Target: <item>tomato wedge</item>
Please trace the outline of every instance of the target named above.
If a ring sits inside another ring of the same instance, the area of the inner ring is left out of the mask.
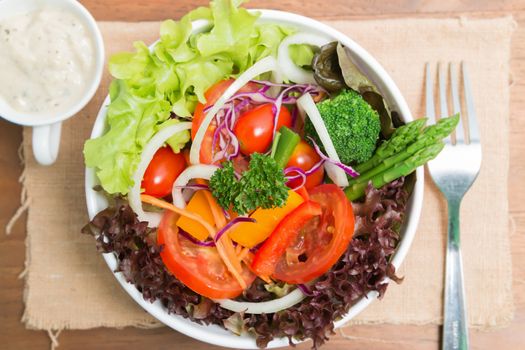
[[[330,269],[339,259],[346,250],[352,238],[354,230],[354,217],[351,205],[340,188],[333,184],[324,184],[314,188],[309,192],[310,200],[319,204],[322,211],[321,217],[309,221],[301,229],[300,233],[294,239],[280,258],[273,274],[273,278],[292,284],[306,283],[320,276]]]
[[[220,81],[208,89],[205,94],[206,104],[199,103],[197,104],[194,112],[191,133],[191,137],[193,141],[200,126],[206,115],[203,111],[208,107],[214,105],[223,94],[228,87],[235,81],[234,78]],[[213,136],[217,126],[213,119],[206,132],[201,146],[200,155],[200,163],[211,164],[212,162],[213,154],[212,150],[213,144]],[[259,87],[254,83],[249,83],[240,89],[240,92],[249,92],[256,91]]]
[[[177,214],[167,210],[164,214],[158,229],[157,236],[157,243],[164,246],[160,254],[164,264],[170,272],[185,285],[195,292],[206,297],[213,299],[235,298],[241,294],[243,290],[238,281],[229,272],[220,257],[215,247],[205,247],[191,242],[179,233],[176,223],[179,217]],[[242,276],[247,285],[251,285],[255,277],[247,267],[243,265]]]
[[[277,226],[263,245],[257,252],[251,265],[252,269],[257,275],[266,277],[270,276],[274,273],[277,263],[288,247],[290,246],[300,233],[301,229],[315,216],[321,215],[321,207],[318,203],[311,201],[306,201],[300,205],[286,216]]]

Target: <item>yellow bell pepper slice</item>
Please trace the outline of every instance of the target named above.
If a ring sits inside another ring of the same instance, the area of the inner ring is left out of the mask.
[[[240,223],[234,226],[228,233],[228,234],[232,240],[245,247],[253,247],[265,240],[273,231],[280,221],[289,213],[305,201],[303,198],[293,190],[290,190],[286,204],[282,207],[278,207],[269,209],[256,209],[249,217],[256,219],[256,223]]]
[[[203,190],[199,190],[193,195],[186,207],[187,211],[200,215],[203,219],[213,227],[215,225],[215,221],[207,199]],[[208,238],[209,236],[208,230],[200,223],[185,216],[181,216],[177,222],[177,226],[188,233],[195,238],[202,241]]]

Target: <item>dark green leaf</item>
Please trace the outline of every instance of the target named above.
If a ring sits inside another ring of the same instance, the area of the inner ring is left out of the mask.
[[[373,109],[377,111],[380,117],[381,125],[381,132],[384,139],[388,139],[394,131],[394,127],[392,122],[391,113],[380,92],[377,88],[361,71],[352,59],[351,53],[338,42],[337,49],[337,53],[339,65],[341,69],[342,75],[347,86],[354,90],[359,92],[367,102],[371,105]]]
[[[314,71],[314,78],[318,84],[327,90],[333,92],[337,92],[344,89],[345,85],[341,70],[337,58],[336,50],[338,43],[336,42],[332,42],[321,47],[320,51],[315,55],[312,64]]]

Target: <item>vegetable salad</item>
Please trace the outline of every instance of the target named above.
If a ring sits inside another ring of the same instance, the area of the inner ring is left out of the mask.
[[[95,236],[100,251],[117,253],[120,272],[151,301],[160,299],[169,311],[205,324],[215,323],[237,334],[252,333],[262,348],[274,337],[288,337],[290,343],[310,338],[318,348],[333,330],[333,322],[342,317],[355,302],[370,291],[385,292],[385,276],[399,282],[389,258],[395,250],[417,167],[436,156],[443,147],[442,139],[454,130],[459,116],[441,119],[436,125],[428,126],[423,118],[404,125],[388,107],[377,88],[362,74],[343,45],[296,29],[257,21],[258,14],[239,7],[239,1],[216,0],[187,14],[179,21],[165,20],[160,29],[161,39],[150,49],[142,43],[135,43],[136,52],[116,54],[108,63],[114,79],[111,84],[106,134],[86,142],[84,150],[86,166],[95,168],[101,189],[115,201],[82,230]],[[191,23],[202,18],[212,23],[208,32],[193,33]]]

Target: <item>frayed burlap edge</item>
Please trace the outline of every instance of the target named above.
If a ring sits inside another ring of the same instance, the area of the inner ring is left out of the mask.
[[[22,215],[29,207],[31,201],[27,194],[27,188],[25,183],[26,175],[25,159],[24,150],[24,143],[23,140],[18,149],[18,154],[21,166],[23,167],[23,171],[19,177],[18,182],[22,184],[22,188],[20,196],[20,205],[16,211],[7,223],[5,227],[5,234],[9,236],[12,232],[12,229],[15,223],[19,220]]]

